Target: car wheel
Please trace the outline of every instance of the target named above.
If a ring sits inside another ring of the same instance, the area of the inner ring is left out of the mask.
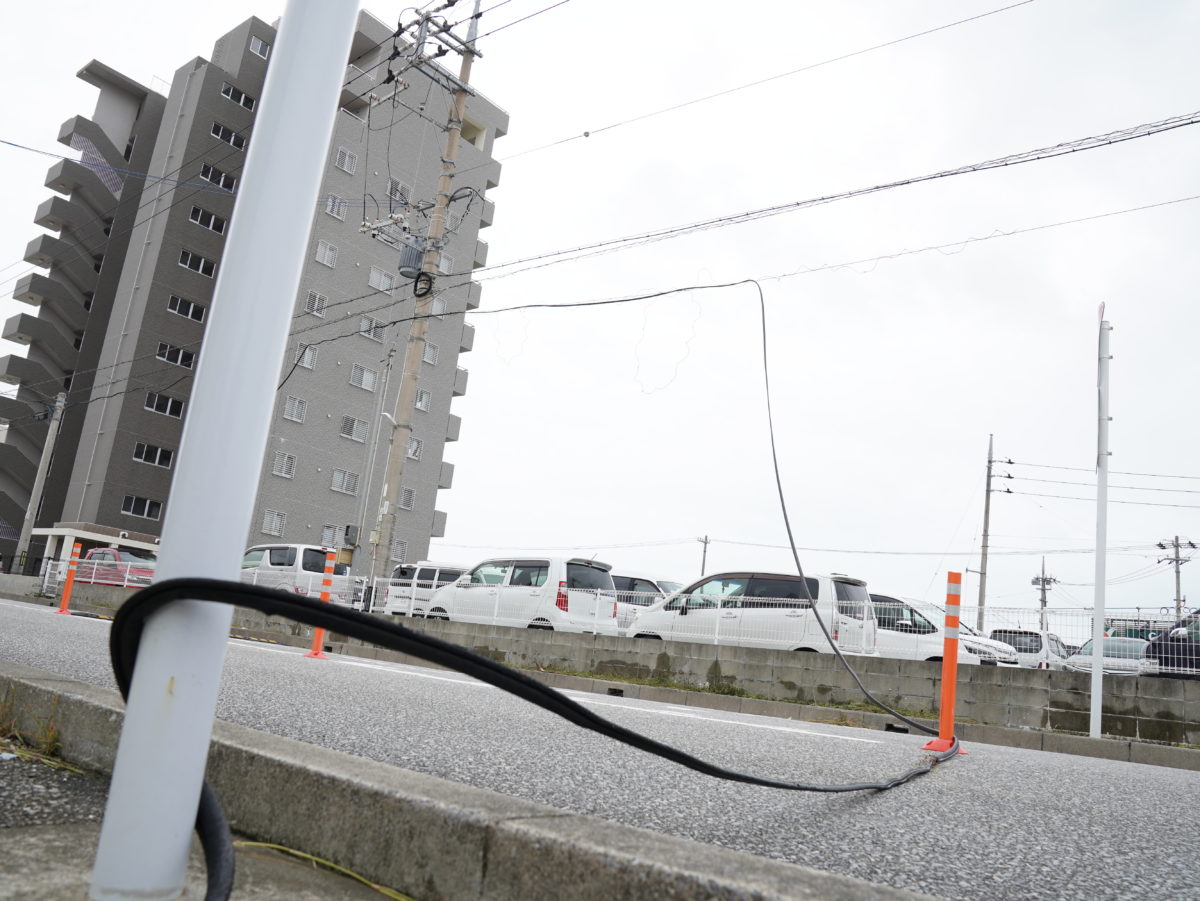
[[[793,649],[797,652],[803,652],[816,653],[815,649],[806,647],[801,647],[803,648],[799,648]]]
[[[447,613],[440,608],[434,608],[429,611],[426,618],[436,620],[447,621],[447,623],[450,619]]]
[[[548,631],[554,631],[552,626],[546,619],[537,619],[530,623],[527,628]]]
[[[634,636],[636,638],[662,640],[661,636],[659,635],[647,633],[639,633]]]

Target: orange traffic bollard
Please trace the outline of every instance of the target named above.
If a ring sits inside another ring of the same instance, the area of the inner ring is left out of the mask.
[[[941,694],[939,717],[939,736],[922,746],[924,750],[948,751],[954,744],[954,711],[956,699],[956,688],[958,653],[959,620],[962,573],[948,572]],[[959,754],[967,753],[960,748]]]
[[[71,615],[68,606],[73,587],[76,570],[81,550],[81,543],[75,541],[72,551],[64,584],[63,594],[61,600],[60,605],[56,613],[61,614]]]
[[[326,555],[326,561],[322,583],[322,590],[320,594],[320,600],[326,603],[330,602],[330,593],[335,556],[334,552],[330,551]],[[326,632],[324,628],[318,627],[314,630],[312,650],[304,656],[312,658],[327,659],[327,655],[323,653],[322,646]]]

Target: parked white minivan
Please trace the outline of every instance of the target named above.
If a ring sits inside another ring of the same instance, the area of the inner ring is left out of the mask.
[[[421,561],[415,564],[400,564],[393,569],[390,580],[379,587],[384,590],[379,608],[382,612],[394,615],[424,617],[430,599],[437,589],[457,581],[470,567],[461,564],[443,563],[432,561]]]
[[[241,566],[240,578],[242,582],[289,591],[316,599],[320,597],[328,552],[336,553],[335,549],[319,546],[295,544],[268,544],[250,547],[245,553]],[[354,589],[346,564],[335,563],[330,588],[330,601],[347,606],[353,605]]]
[[[877,647],[881,656],[930,661],[942,661],[944,652],[945,632],[945,612],[934,605],[910,599],[871,593],[878,630]],[[1018,659],[1014,650],[1003,643],[975,636],[965,623],[960,623],[958,663],[976,665],[1018,666]]]
[[[833,653],[813,614],[814,603],[834,642],[846,654],[876,654],[876,628],[874,610],[864,581],[840,574],[806,577],[804,585],[798,575],[748,572],[732,572],[707,576],[639,614],[631,631],[636,637]]]
[[[635,574],[627,570],[615,571],[612,574],[618,605],[618,628],[623,631],[628,629],[642,610],[683,588],[683,584],[675,581],[655,578],[644,574]]]
[[[561,631],[617,635],[617,603],[609,564],[581,558],[542,557],[538,558],[506,558],[487,560],[474,567],[455,582],[435,591],[428,603],[426,618]]]

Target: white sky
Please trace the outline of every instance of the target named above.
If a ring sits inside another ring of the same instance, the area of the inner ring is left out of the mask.
[[[941,599],[947,569],[978,568],[988,433],[995,433],[996,457],[1061,468],[997,467],[1014,492],[993,498],[989,605],[1030,606],[1043,551],[1055,606],[1089,606],[1094,596],[1095,503],[1030,494],[1094,498],[1098,304],[1112,323],[1109,605],[1160,607],[1173,599],[1173,576],[1153,542],[1178,534],[1200,541],[1200,468],[1191,394],[1197,382],[1197,200],[1012,236],[1008,232],[1200,196],[1200,127],[1186,127],[1103,149],[912,186],[498,278],[485,272],[482,311],[524,303],[567,303],[758,278],[765,292],[776,433],[785,493],[798,546],[806,572],[849,572],[885,593]],[[472,82],[511,114],[511,131],[495,148],[504,166],[488,240],[493,263],[926,174],[1194,112],[1199,106],[1195,60],[1200,4],[1191,0],[1043,0],[603,132],[611,124],[1001,8],[1005,1],[766,2],[742,13],[726,2],[568,3],[481,40]],[[470,316],[477,329],[468,394],[454,403],[464,429],[446,457],[457,466],[454,488],[439,495],[450,525],[430,556],[469,564],[497,552],[558,548],[684,582],[700,575],[701,535],[711,536],[707,569],[793,570],[774,485],[764,404],[757,292],[750,284],[615,307]],[[251,13],[272,22],[283,2],[188,4],[125,2],[119,9],[72,1],[7,12],[0,139],[55,152],[61,122],[94,109],[95,90],[73,76],[92,57],[162,91],[175,69]],[[39,231],[32,221],[51,159],[1,144],[5,206],[0,216],[0,280],[24,272],[23,248]],[[481,34],[547,7],[553,0],[512,0],[483,16]],[[1200,604],[1199,569],[1183,567],[1183,591]],[[400,6],[375,2],[370,11],[393,22]],[[978,577],[967,573],[964,601],[975,601]],[[935,245],[943,249],[840,267]],[[26,307],[0,298],[3,318]],[[594,135],[516,156],[590,130]]]

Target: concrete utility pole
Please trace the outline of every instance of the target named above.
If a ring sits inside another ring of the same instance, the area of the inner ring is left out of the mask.
[[[245,538],[249,531],[275,397],[316,204],[358,15],[358,0],[289,0],[275,45],[216,284],[203,355],[198,366],[162,536],[156,579],[211,577],[237,582]],[[144,627],[118,746],[89,895],[92,901],[171,901],[182,896],[233,609],[229,605],[189,600],[175,603],[151,615]]]
[[[702,558],[702,563],[700,575],[702,577],[704,576],[706,569],[707,548],[710,541],[710,539],[707,535],[697,539],[703,545]]]
[[[26,568],[26,558],[31,540],[31,534],[40,505],[50,462],[53,456],[56,441],[66,401],[66,392],[59,392],[56,397],[54,406],[50,416],[50,424],[24,518],[15,556],[23,573]]]
[[[1177,623],[1182,618],[1183,600],[1181,589],[1180,569],[1182,564],[1190,561],[1190,557],[1181,557],[1181,546],[1194,550],[1198,547],[1190,540],[1174,536],[1173,539],[1165,539],[1157,543],[1158,548],[1165,550],[1173,549],[1174,553],[1172,557],[1160,558],[1158,562],[1168,562],[1173,564],[1175,572],[1175,619]]]
[[[1104,643],[1107,536],[1107,503],[1109,460],[1109,365],[1111,357],[1109,350],[1111,325],[1104,317],[1104,303],[1099,310],[1100,322],[1098,349],[1097,388],[1098,408],[1097,457],[1097,515],[1095,563],[1095,594],[1093,617],[1093,647],[1101,657]],[[1102,727],[1103,668],[1096,659],[1092,668],[1090,687],[1089,737],[1101,738]]]
[[[984,633],[984,618],[986,598],[987,568],[989,542],[990,500],[992,491],[993,461],[993,435],[989,433],[989,440],[987,460],[987,470],[985,492],[985,502],[979,575],[979,586],[976,627],[979,632]]]
[[[1045,573],[1045,561],[1043,556],[1042,561],[1041,575],[1033,577],[1031,584],[1040,588],[1040,625],[1039,627],[1041,631],[1048,631],[1047,594],[1048,588],[1053,584],[1057,583],[1058,579],[1051,577],[1047,577]]]
[[[396,510],[402,487],[401,482],[412,436],[412,423],[419,378],[424,357],[427,326],[433,299],[432,281],[438,270],[444,235],[467,96],[471,92],[468,86],[473,60],[478,54],[474,47],[480,3],[476,0],[466,40],[461,42],[446,31],[435,35],[462,55],[462,60],[447,124],[447,138],[442,160],[443,167],[439,180],[421,267],[430,289],[417,299],[405,349],[404,362],[393,420],[393,432],[380,506],[381,512],[372,563],[373,580],[390,577],[397,516]],[[423,40],[430,30],[431,13],[423,13],[414,58],[420,60]],[[443,81],[445,76],[438,74],[436,80]],[[422,284],[420,276],[415,285]]]

